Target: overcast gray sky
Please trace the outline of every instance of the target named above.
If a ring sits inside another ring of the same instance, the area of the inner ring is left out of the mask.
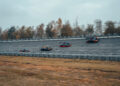
[[[111,20],[115,21],[119,21],[120,19],[120,0],[0,0],[0,26],[4,28],[7,28],[13,25],[18,26],[26,25],[27,26],[36,26],[42,23],[44,23],[46,24],[53,20],[57,20],[59,17],[62,18],[63,21],[69,20],[71,23],[72,25],[75,21],[77,17],[80,25],[84,24],[93,23],[95,19],[100,19],[103,21]]]

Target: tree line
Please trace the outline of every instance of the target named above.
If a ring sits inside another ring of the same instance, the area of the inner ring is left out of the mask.
[[[42,24],[39,25],[35,28],[31,26],[26,27],[26,26],[17,27],[13,26],[10,27],[10,28],[3,30],[4,29],[0,28],[0,40],[8,40],[19,39],[17,40],[22,39],[31,39],[35,38],[33,39],[49,38],[67,37],[76,36],[80,36],[78,37],[92,35],[98,35],[96,34],[95,33],[95,29],[93,24],[88,24],[86,28],[82,29],[84,28],[80,27],[76,22],[76,24],[73,28],[71,25],[69,21],[65,22],[65,23],[64,25],[61,18],[60,18],[56,21],[52,21],[49,23],[48,23],[46,27],[44,26],[46,25]],[[108,21],[105,23],[105,27],[103,32],[102,30],[103,33],[100,35],[120,35],[120,25],[119,25],[116,27],[114,22],[112,21]]]

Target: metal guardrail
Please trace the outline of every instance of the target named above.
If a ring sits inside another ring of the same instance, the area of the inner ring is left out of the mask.
[[[118,61],[119,63],[120,59],[120,56],[118,55],[106,55],[108,56],[104,55],[99,55],[101,56],[96,55],[92,55],[86,54],[87,55],[81,54],[59,54],[47,53],[49,54],[43,53],[14,53],[10,52],[12,53],[0,52],[0,55],[13,56],[22,56],[35,57],[42,57],[55,58],[61,58],[74,59],[82,59],[95,60],[111,61]]]
[[[50,41],[63,40],[76,40],[81,39],[79,40],[87,39],[84,37],[66,37],[62,38],[48,38],[36,39],[32,39],[26,40],[28,39],[24,40],[26,39],[14,40],[0,40],[0,42],[19,42],[23,41],[21,42],[30,41]],[[97,38],[104,39],[116,38],[120,38],[120,36],[100,36]]]

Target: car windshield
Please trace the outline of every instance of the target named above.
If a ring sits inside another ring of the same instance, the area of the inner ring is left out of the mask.
[[[94,37],[91,37],[87,38],[87,40],[96,40],[98,38]]]
[[[44,46],[41,48],[51,48],[48,46]]]
[[[61,44],[65,45],[69,45],[69,43],[65,42]]]

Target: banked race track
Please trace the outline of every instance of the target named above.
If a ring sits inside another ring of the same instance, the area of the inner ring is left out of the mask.
[[[81,56],[81,58],[83,57],[88,59],[94,57],[98,57],[105,58],[102,60],[106,60],[107,58],[111,59],[118,58],[115,60],[120,61],[120,38],[101,38],[99,42],[97,43],[86,43],[86,40],[84,39],[66,39],[56,40],[58,39],[54,40],[36,40],[20,41],[7,41],[5,42],[1,41],[0,44],[0,53],[1,55],[7,53],[15,53],[21,55],[25,54],[29,55],[32,54],[36,54],[40,56],[41,54],[48,55],[70,55],[66,58],[70,58],[68,57],[73,56],[75,57],[77,54],[77,56]],[[68,42],[72,44],[72,46],[71,47],[63,48],[59,47],[59,45],[63,42]],[[40,51],[41,47],[45,45],[47,45],[53,48],[53,50],[51,51]],[[31,52],[18,52],[23,49],[26,49],[30,51]],[[90,58],[87,58],[88,57]]]

